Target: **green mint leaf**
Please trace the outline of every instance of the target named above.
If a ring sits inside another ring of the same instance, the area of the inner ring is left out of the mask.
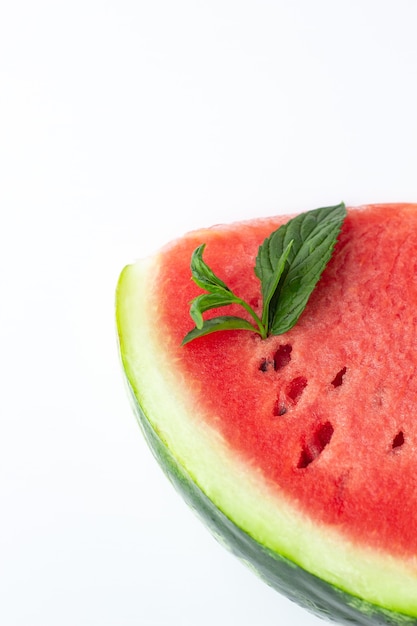
[[[192,300],[190,308],[190,314],[196,325],[198,331],[202,330],[205,324],[202,315],[205,311],[215,308],[232,304],[239,304],[252,316],[257,325],[258,329],[242,318],[228,316],[229,323],[232,318],[234,321],[234,328],[237,328],[236,324],[236,320],[240,320],[240,324],[239,328],[244,328],[260,333],[262,337],[266,338],[266,331],[255,311],[245,302],[234,294],[220,278],[214,274],[212,270],[205,262],[202,257],[206,244],[202,244],[194,250],[191,259],[191,268],[192,278],[197,285],[209,292],[196,297]],[[224,324],[224,318],[218,318]]]
[[[229,293],[209,293],[203,294],[195,298],[191,303],[190,312],[191,317],[199,329],[202,328],[204,321],[202,315],[205,311],[215,308],[231,304],[236,303],[238,299],[234,297],[232,293],[228,292]]]
[[[298,215],[280,228],[271,235],[272,241],[268,246],[274,250],[275,255],[281,255],[290,241],[294,241],[287,258],[287,267],[282,274],[270,307],[268,334],[278,335],[287,331],[295,325],[304,309],[313,290],[332,255],[346,212],[345,204],[341,204],[318,209]]]
[[[215,275],[211,269],[205,262],[202,257],[206,244],[203,244],[194,250],[191,259],[191,267],[192,277],[195,283],[203,289],[212,293],[217,292],[223,293],[224,292],[231,293],[230,290],[223,281]]]
[[[184,345],[195,339],[217,331],[232,330],[248,330],[258,332],[258,330],[249,322],[242,318],[231,316],[219,316],[204,321],[204,322],[201,328],[194,327],[184,338],[181,345]]]
[[[284,270],[289,253],[293,244],[293,239],[288,243],[283,251],[277,249],[274,245],[275,239],[271,236],[260,246],[256,261],[255,272],[261,283],[263,305],[262,324],[268,328],[270,316],[270,303],[276,292],[281,277]]]

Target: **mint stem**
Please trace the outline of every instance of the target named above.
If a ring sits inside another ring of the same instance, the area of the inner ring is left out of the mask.
[[[264,325],[259,317],[250,305],[249,305],[244,301],[239,298],[238,300],[241,305],[252,317],[256,323],[258,327],[259,330],[255,332],[257,332],[261,335],[262,339],[266,339],[267,337],[267,329],[265,325]]]

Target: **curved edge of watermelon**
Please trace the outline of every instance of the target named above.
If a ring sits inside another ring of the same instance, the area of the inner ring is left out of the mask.
[[[127,379],[128,387],[137,419],[147,442],[155,457],[169,479],[187,503],[203,521],[218,541],[224,545],[236,556],[255,571],[266,583],[290,599],[319,617],[349,625],[356,624],[361,626],[392,625],[416,626],[417,622],[414,618],[382,609],[347,593],[309,573],[286,558],[276,554],[255,541],[251,536],[238,527],[221,511],[213,503],[196,484],[174,458],[166,446],[153,429],[141,407]]]
[[[116,304],[116,317],[119,340],[119,350],[126,381],[135,414],[147,442],[160,466],[187,503],[211,531],[215,538],[253,570],[269,585],[306,609],[320,617],[343,624],[363,626],[417,626],[417,617],[384,608],[349,593],[309,572],[292,561],[260,543],[228,517],[204,492],[190,473],[173,454],[148,417],[146,408],[141,405],[140,393],[134,391],[137,381],[133,380],[125,357],[122,338],[121,307],[127,309],[132,303],[129,299],[132,294],[125,293],[128,274],[130,270],[137,267],[136,263],[126,267],[121,275],[117,289]]]

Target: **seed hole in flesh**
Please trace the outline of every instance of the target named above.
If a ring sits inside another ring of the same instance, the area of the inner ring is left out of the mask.
[[[281,369],[287,365],[291,361],[291,356],[292,346],[289,344],[284,344],[279,346],[279,347],[275,353],[274,358],[274,368],[276,371]]]
[[[401,447],[404,443],[405,440],[404,437],[403,431],[399,431],[395,437],[394,438],[392,444],[392,449],[395,449]]]
[[[287,396],[289,397],[294,404],[296,404],[300,398],[304,390],[307,385],[307,380],[304,376],[300,376],[293,379],[288,385],[286,391]]]
[[[286,411],[288,410],[285,404],[284,403],[277,400],[274,406],[273,413],[274,416],[281,416],[288,412]]]
[[[297,467],[301,470],[305,468],[316,459],[318,458],[324,449],[329,443],[332,437],[334,430],[332,424],[328,421],[319,426],[308,441],[303,446]]]
[[[345,365],[339,372],[338,372],[334,378],[331,383],[334,386],[332,387],[337,387],[343,384],[343,378],[345,374],[347,369]]]
[[[272,368],[274,368],[274,361],[269,359],[264,358],[259,366],[259,370],[263,372],[265,372]]]

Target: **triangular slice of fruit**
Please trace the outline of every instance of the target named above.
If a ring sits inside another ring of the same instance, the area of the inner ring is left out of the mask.
[[[205,242],[205,259],[216,274],[257,311],[262,305],[259,281],[253,270],[260,243],[289,218],[281,216],[198,230],[174,241],[152,257],[124,268],[117,289],[117,322],[121,356],[136,413],[149,444],[163,469],[216,535],[275,588],[317,614],[347,624],[417,624],[417,205],[370,205],[349,210],[332,257],[297,324],[286,333],[265,338],[246,330],[229,330],[209,334],[182,345],[183,338],[194,325],[189,315],[190,301],[202,291],[191,279],[190,260],[193,250]],[[220,311],[210,310],[206,317],[218,315]]]

